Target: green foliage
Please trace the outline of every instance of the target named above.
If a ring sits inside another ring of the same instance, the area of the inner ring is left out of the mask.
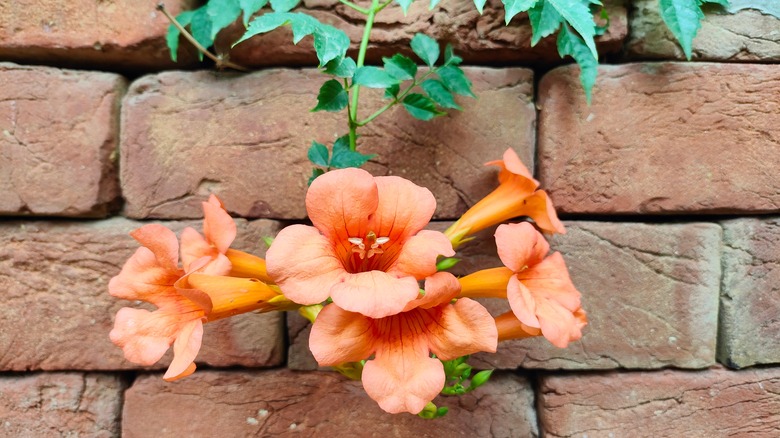
[[[520,12],[524,12],[536,4],[538,0],[502,0],[505,10],[505,23],[509,24],[512,18]]]
[[[460,259],[453,257],[449,257],[445,258],[441,258],[437,262],[437,266],[436,264],[437,271],[444,271],[449,269],[455,266],[460,260]]]
[[[580,68],[580,81],[586,94],[587,103],[590,105],[592,89],[595,84],[598,71],[598,61],[592,54],[586,44],[579,35],[570,30],[568,26],[564,25],[559,33],[557,43],[559,54],[562,58],[566,56],[572,56],[578,64]]]
[[[297,6],[300,0],[270,0],[271,5],[273,10],[277,12],[287,12],[291,10]]]
[[[660,10],[662,18],[679,42],[687,59],[690,60],[692,55],[692,41],[700,27],[700,21],[704,16],[699,5],[698,0],[659,0]]]
[[[528,10],[528,14],[532,29],[532,36],[531,45],[535,46],[541,39],[551,35],[559,29],[562,22],[563,18],[551,4],[543,1],[541,1]]]
[[[422,411],[418,413],[418,416],[425,419],[434,419],[439,418],[445,416],[448,412],[448,407],[438,407],[432,402],[428,402],[428,404],[424,407]]]
[[[334,168],[340,168],[359,167],[377,155],[374,154],[363,154],[350,149],[348,136],[343,136],[336,140],[333,146],[333,155],[329,164],[329,167]]]
[[[171,24],[168,29],[166,36],[166,43],[169,49],[171,58],[174,62],[177,62],[177,55],[179,43],[179,37],[181,33],[177,27]],[[190,24],[195,11],[185,11],[177,16],[177,20],[184,28]]]
[[[329,153],[328,148],[324,145],[315,141],[313,141],[311,146],[308,151],[307,155],[310,161],[314,164],[323,167],[328,167],[329,163]]]
[[[493,370],[486,370],[478,372],[472,377],[473,368],[467,362],[469,356],[464,356],[448,361],[442,361],[445,373],[445,386],[441,392],[444,395],[461,395],[470,392],[486,383],[492,375]]]
[[[390,58],[384,57],[383,60],[385,70],[396,79],[400,81],[414,79],[417,73],[417,66],[413,60],[401,54],[397,54]]]
[[[390,75],[387,71],[378,67],[370,66],[358,67],[353,78],[353,84],[371,88],[387,88],[399,82],[399,80]]]
[[[439,69],[436,71],[448,89],[457,94],[470,97],[476,97],[471,90],[472,83],[466,76],[462,69],[454,65],[448,65]]]
[[[403,100],[403,107],[414,117],[421,120],[427,121],[439,115],[443,115],[444,113],[437,110],[435,102],[430,98],[424,95],[416,93],[413,93],[406,96]]]
[[[431,79],[424,81],[420,86],[435,103],[444,108],[461,110],[462,108],[456,103],[452,94],[442,82],[438,80]]]
[[[233,23],[240,14],[241,14],[242,10],[238,0],[210,0],[206,5],[206,13],[211,24],[210,27],[210,39],[213,41],[219,31],[224,28]]]
[[[406,15],[408,11],[408,9],[411,4],[413,0],[395,0],[395,2],[399,4],[401,7],[403,11],[404,15]]]
[[[325,82],[321,87],[317,98],[318,104],[311,111],[322,111],[337,112],[347,107],[348,101],[348,95],[341,82],[335,79],[332,79]]]
[[[342,78],[353,78],[356,68],[356,62],[350,57],[336,58],[328,62],[325,67],[324,72],[331,75]]]
[[[244,26],[247,26],[250,18],[263,7],[268,3],[268,0],[238,0],[239,2],[240,8],[243,13],[242,21]]]
[[[439,57],[440,53],[439,44],[432,38],[422,33],[418,33],[412,38],[411,47],[414,53],[430,67],[434,66]]]
[[[481,14],[482,14],[487,0],[474,0],[474,4],[481,16]]]

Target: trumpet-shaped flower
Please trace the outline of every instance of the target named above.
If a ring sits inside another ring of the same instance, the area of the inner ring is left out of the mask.
[[[423,230],[431,218],[436,206],[435,199],[430,191],[400,177],[373,177],[367,171],[352,168],[327,172],[313,182],[306,196],[306,207],[313,226],[293,225],[281,230],[267,253],[267,272],[290,300],[303,305],[320,303],[330,297],[340,308],[374,318],[379,318],[399,313],[419,294],[418,281],[436,273],[436,260],[439,255],[452,256],[454,252],[448,239],[440,232]]]
[[[498,166],[500,170],[498,177],[499,185],[496,189],[474,205],[454,224],[445,233],[455,247],[468,240],[466,237],[489,227],[519,216],[526,216],[531,217],[539,228],[548,233],[565,233],[565,229],[558,218],[551,201],[545,191],[538,190],[539,182],[533,178],[531,174],[513,150],[508,148],[503,155],[503,160],[492,161],[485,164]]]
[[[508,300],[517,324],[503,316],[497,322],[502,332],[502,339],[524,337],[522,331],[531,336],[538,334],[537,330],[554,345],[564,349],[570,342],[580,338],[582,329],[587,322],[585,312],[581,310],[580,294],[572,283],[562,256],[558,251],[548,256],[549,245],[542,235],[529,223],[500,225],[495,234],[499,257],[506,267],[483,270],[461,278],[461,296],[474,297],[496,297]]]
[[[496,325],[487,310],[475,301],[466,298],[450,303],[460,289],[458,282],[450,273],[441,272],[428,277],[425,282],[425,295],[406,304],[401,313],[376,319],[342,309],[334,304],[326,305],[319,314],[313,325],[309,342],[310,349],[321,366],[333,366],[346,362],[356,362],[374,356],[363,368],[362,379],[366,392],[384,410],[391,413],[405,412],[418,413],[441,391],[445,383],[445,375],[441,360],[448,360],[480,351],[495,352],[497,344]],[[430,357],[433,352],[438,359]]]

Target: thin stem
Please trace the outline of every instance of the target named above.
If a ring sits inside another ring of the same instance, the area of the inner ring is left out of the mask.
[[[372,28],[374,23],[375,17],[380,7],[379,0],[373,0],[367,15],[366,23],[359,49],[356,67],[359,68],[364,65],[366,53]],[[356,150],[356,142],[357,136],[356,132],[357,124],[357,115],[360,85],[353,85],[352,102],[350,108],[349,116],[350,134],[350,150]]]
[[[437,68],[433,68],[421,77],[419,79],[415,78],[410,86],[390,102],[372,114],[367,118],[359,122],[355,122],[356,126],[364,126],[389,109],[402,101],[411,91],[428,77],[436,72]]]
[[[217,67],[218,68],[225,67],[244,72],[249,72],[250,70],[242,66],[229,61],[225,60],[218,56],[213,54],[204,47],[165,9],[164,3],[158,3],[157,8],[159,10],[167,17],[173,26],[177,28],[182,35],[199,51],[207,57],[214,61]]]
[[[347,0],[339,0],[341,3],[365,15],[368,15],[370,11],[368,9],[364,8],[361,7]]]

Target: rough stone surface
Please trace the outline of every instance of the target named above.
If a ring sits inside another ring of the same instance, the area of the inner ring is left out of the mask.
[[[452,397],[436,399],[436,404],[450,407],[448,416],[434,423],[409,414],[392,415],[385,413],[365,393],[360,382],[349,381],[334,372],[293,372],[285,370],[258,372],[200,372],[172,384],[164,382],[159,375],[141,376],[126,393],[122,427],[123,437],[237,436],[278,436],[282,435],[383,437],[392,436],[437,437],[529,437],[538,435],[533,404],[533,392],[526,379],[508,374],[496,374],[487,384],[470,394],[457,398]]]
[[[723,223],[724,233],[723,274],[718,359],[727,366],[739,368],[759,364],[780,363],[780,317],[780,223],[780,219],[746,219],[727,220]]]
[[[415,33],[424,33],[443,43],[450,42],[457,53],[468,63],[485,64],[528,62],[547,63],[560,63],[554,36],[543,39],[535,47],[531,47],[531,27],[526,14],[517,15],[509,26],[505,26],[503,5],[497,0],[490,0],[480,16],[472,0],[453,0],[441,3],[431,11],[428,2],[413,2],[405,16],[398,4],[393,4],[378,14],[367,53],[368,63],[381,63],[381,58],[401,52],[411,55],[409,44]],[[240,44],[230,51],[231,60],[247,66],[290,65],[317,65],[310,37],[296,45],[292,45],[292,32],[286,29],[258,36]],[[313,16],[346,32],[352,42],[352,52],[355,57],[362,37],[365,17],[335,0],[303,0],[305,11]],[[600,54],[619,52],[628,31],[626,9],[621,0],[606,1],[610,17],[610,25],[606,34],[596,39]],[[244,33],[243,26],[237,23],[221,37],[217,44],[218,48],[224,51]],[[357,1],[366,5],[371,3]]]
[[[0,215],[105,216],[119,195],[115,151],[118,142],[119,104],[126,85],[125,80],[116,74],[64,70],[42,67],[26,67],[8,63],[0,63]]]
[[[124,385],[116,376],[99,374],[55,373],[36,373],[38,374],[0,376],[0,434],[7,437],[71,437],[86,436],[98,438],[115,437],[119,435]]]
[[[698,60],[756,62],[768,62],[780,60],[780,18],[769,14],[762,14],[759,10],[751,9],[740,10],[733,13],[719,13],[716,8],[710,8],[701,23],[701,28],[693,40],[692,49],[692,59]],[[630,24],[631,31],[626,44],[626,53],[629,58],[638,59],[685,59],[685,55],[674,36],[662,20],[659,10],[659,2],[655,0],[633,0]],[[756,0],[752,4],[759,5],[762,1]],[[749,2],[732,1],[732,4]],[[766,1],[767,8],[770,2]]]
[[[133,83],[124,101],[121,136],[121,178],[128,216],[138,218],[200,217],[200,204],[211,192],[219,195],[234,214],[246,217],[305,218],[304,194],[312,167],[305,155],[313,139],[329,145],[346,132],[345,114],[310,113],[323,77],[314,70],[270,70],[249,75],[239,76],[206,72],[189,73],[174,72],[144,77]],[[524,69],[467,68],[478,99],[461,99],[465,113],[453,113],[430,122],[416,121],[401,108],[388,111],[361,131],[360,151],[379,154],[364,167],[374,175],[397,174],[430,189],[437,197],[439,217],[455,217],[495,186],[495,169],[482,166],[485,161],[500,158],[504,150],[512,146],[533,169],[535,111],[532,102],[532,71]],[[382,105],[378,95],[367,90],[360,97],[368,97],[360,108],[364,117]]]
[[[698,438],[723,437],[775,437],[780,429],[780,369],[745,370],[737,372],[718,369],[698,372],[663,371],[648,373],[616,373],[543,377],[540,390],[539,413],[543,434],[548,437],[679,436]]]
[[[780,211],[780,105],[776,98],[780,90],[780,69],[770,65],[652,63],[601,67],[591,106],[586,105],[576,68],[566,67],[550,71],[540,82],[539,177],[561,213],[619,214],[763,213]]]
[[[36,0],[9,0],[0,3],[0,60],[11,60],[24,63],[85,67],[99,67],[117,71],[158,69],[185,65],[195,59],[184,43],[179,65],[172,62],[165,41],[165,34],[169,25],[168,19],[156,9],[157,0],[124,2],[83,0],[41,2]],[[173,15],[192,7],[196,2],[192,0],[163,0],[166,7]]]
[[[108,334],[112,327],[114,315],[119,308],[133,304],[113,298],[107,292],[108,280],[117,273],[139,245],[127,233],[143,224],[117,218],[98,222],[0,222],[0,288],[3,292],[5,310],[0,318],[0,370],[117,369],[140,368],[135,364],[125,361],[121,350],[109,341]],[[206,325],[203,347],[196,362],[217,366],[271,366],[280,364],[284,357],[282,318],[277,314],[247,314]],[[275,234],[279,228],[276,222],[238,220],[239,236],[234,247],[263,254],[258,242],[261,236]],[[167,223],[177,232],[184,228],[185,223]],[[167,366],[171,352],[156,367]],[[198,230],[201,226],[193,222]]]

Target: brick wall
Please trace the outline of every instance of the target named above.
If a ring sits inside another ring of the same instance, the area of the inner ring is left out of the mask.
[[[779,436],[780,424],[780,96],[780,19],[753,11],[708,16],[693,47],[694,62],[680,62],[682,54],[660,22],[655,0],[610,3],[612,25],[598,44],[610,61],[601,67],[592,105],[587,106],[573,66],[562,66],[550,41],[530,49],[530,27],[520,19],[505,29],[501,12],[489,8],[481,18],[465,0],[451,0],[432,13],[422,1],[414,3],[407,18],[395,9],[377,30],[370,60],[401,48],[419,31],[451,40],[464,56],[478,99],[464,101],[465,111],[423,124],[397,110],[380,118],[363,133],[379,157],[365,167],[374,174],[399,174],[431,189],[439,202],[434,226],[441,229],[492,188],[496,173],[479,165],[511,146],[532,168],[553,199],[570,231],[552,242],[564,254],[591,320],[583,339],[560,351],[541,339],[509,341],[495,355],[479,354],[472,361],[480,367],[499,369],[491,383],[462,398],[440,401],[453,409],[446,419],[432,422],[408,415],[385,415],[355,383],[317,368],[306,347],[308,328],[297,315],[246,315],[207,325],[197,373],[181,381],[167,384],[160,377],[169,357],[150,370],[128,363],[108,338],[114,313],[124,304],[107,295],[107,283],[137,246],[127,233],[145,222],[160,221],[178,231],[201,216],[199,204],[210,193],[219,194],[239,224],[238,248],[264,255],[260,237],[275,234],[287,221],[303,219],[305,186],[310,169],[304,153],[311,140],[328,141],[345,130],[341,117],[311,113],[319,83],[309,48],[292,46],[283,31],[243,45],[232,60],[265,69],[247,75],[210,71],[184,52],[180,64],[170,63],[164,43],[166,19],[154,10],[155,1],[120,2],[71,1],[42,6],[33,0],[12,0],[0,5],[0,289],[5,310],[0,317],[0,436],[180,437],[185,436],[492,436],[496,437]],[[464,270],[499,265],[489,231],[465,250]],[[349,10],[327,0],[317,3],[319,15],[359,40]],[[191,0],[167,0],[173,13],[193,6]]]

